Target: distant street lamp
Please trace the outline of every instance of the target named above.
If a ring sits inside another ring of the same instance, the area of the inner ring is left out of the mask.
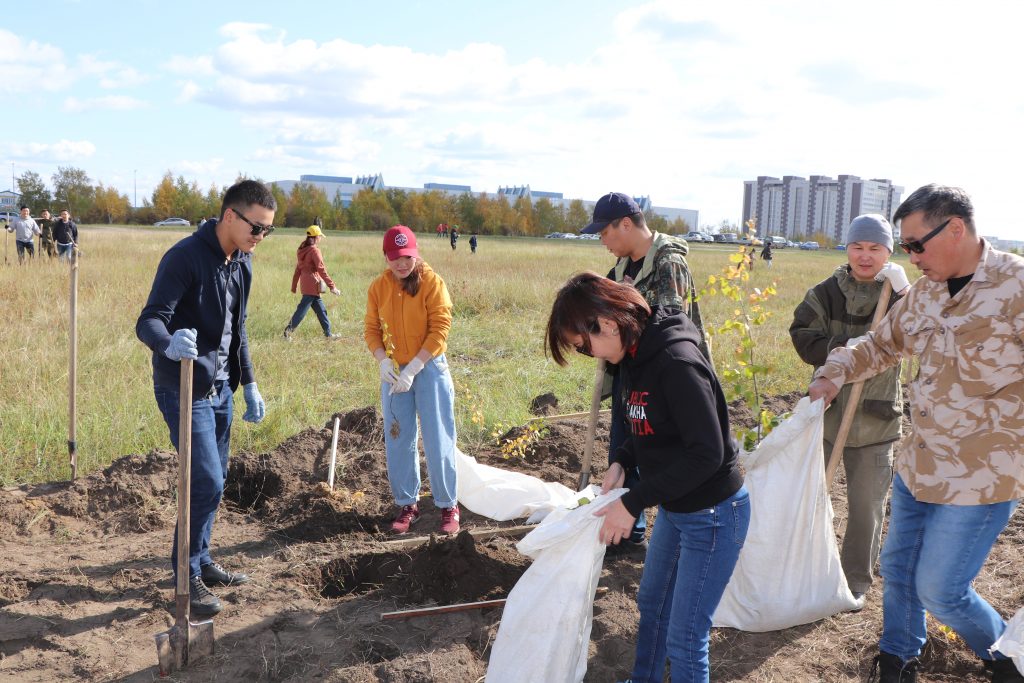
[[[137,209],[137,170],[133,170],[133,186],[134,190],[133,209]]]

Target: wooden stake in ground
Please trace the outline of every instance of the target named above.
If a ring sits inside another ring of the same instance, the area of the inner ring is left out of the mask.
[[[189,359],[181,359],[179,415],[179,437],[178,442],[179,466],[177,537],[177,562],[175,600],[175,624],[168,630],[155,635],[160,675],[167,676],[172,672],[187,667],[190,662],[214,654],[214,637],[212,620],[196,623],[190,621],[189,563],[191,452],[193,361]]]
[[[863,390],[864,380],[854,383],[848,401],[844,409],[842,420],[826,468],[826,485],[830,491],[851,428],[854,416],[859,406],[861,395]],[[886,278],[883,286],[871,325],[870,330],[874,331],[887,310],[892,290],[891,282]]]
[[[339,436],[339,425],[340,421],[338,417],[334,417],[333,432],[330,462],[328,476],[328,488],[333,491],[334,486],[336,459],[338,438]]]
[[[596,430],[600,408],[605,371],[605,361],[599,359],[596,364],[595,379],[588,424],[586,441],[584,447],[583,461],[578,484],[577,491],[581,490],[589,484],[591,474],[592,460]]]
[[[70,296],[69,357],[69,425],[68,448],[71,473],[71,479],[74,480],[77,476],[77,447],[76,434],[77,412],[76,400],[77,382],[77,310],[78,260],[77,255],[73,250],[70,265]]]

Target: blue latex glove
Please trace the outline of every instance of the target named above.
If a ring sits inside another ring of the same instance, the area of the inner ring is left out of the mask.
[[[250,422],[257,423],[263,419],[266,413],[266,408],[265,403],[258,390],[256,383],[255,382],[243,385],[244,398],[246,403],[247,408],[243,416],[243,420]]]
[[[197,339],[197,330],[183,328],[176,331],[172,334],[170,342],[164,353],[165,356],[174,361],[179,361],[185,358],[194,360],[198,358]]]

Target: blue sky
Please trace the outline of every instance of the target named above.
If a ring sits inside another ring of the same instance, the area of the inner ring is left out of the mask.
[[[1024,240],[1018,209],[1017,165],[1024,154],[1024,97],[1013,76],[1021,62],[1013,3],[889,2],[866,0],[841,9],[817,0],[782,2],[347,2],[39,1],[7,4],[0,33],[0,68],[6,92],[0,148],[0,190],[27,169],[49,178],[59,164],[74,166],[142,201],[167,169],[207,186],[227,184],[240,172],[270,180],[298,178],[301,173],[359,175],[381,172],[389,185],[421,186],[425,182],[454,182],[493,192],[500,185],[522,184],[593,200],[610,189],[651,196],[655,204],[698,209],[703,223],[740,219],[743,181],[761,175],[855,174],[865,178],[889,178],[909,191],[929,181],[960,185],[972,193],[981,233]]]

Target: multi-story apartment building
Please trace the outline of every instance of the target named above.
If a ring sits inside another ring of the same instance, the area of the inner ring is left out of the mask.
[[[812,175],[807,179],[797,176],[785,176],[781,179],[768,176],[760,176],[755,180],[744,182],[743,208],[743,224],[752,218],[756,219],[758,235],[806,236],[815,233],[823,233],[840,243],[845,241],[845,234],[851,220],[862,213],[877,213],[890,217],[900,201],[903,189],[887,179],[875,179],[865,180],[853,175],[839,175],[837,179],[819,175]]]

